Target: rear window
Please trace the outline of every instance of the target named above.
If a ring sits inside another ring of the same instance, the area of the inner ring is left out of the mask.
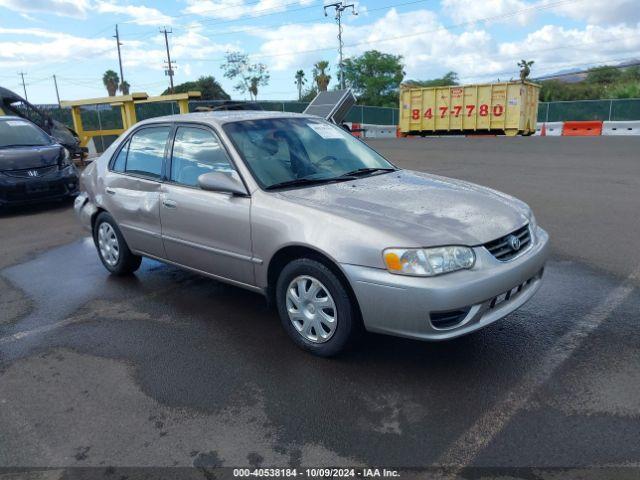
[[[52,142],[49,136],[38,127],[25,120],[19,119],[9,119],[5,120],[0,120],[0,148],[4,148],[30,146],[43,146],[50,145]]]

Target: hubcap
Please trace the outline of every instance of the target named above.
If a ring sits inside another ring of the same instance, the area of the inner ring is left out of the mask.
[[[104,222],[99,226],[98,233],[98,245],[101,256],[106,263],[111,267],[115,266],[119,258],[119,245],[117,237],[113,228],[109,223]]]
[[[298,276],[288,285],[286,296],[286,306],[289,318],[295,328],[302,337],[309,341],[316,343],[323,343],[329,340],[334,333],[337,325],[337,312],[333,298],[326,287],[318,280],[310,276]]]

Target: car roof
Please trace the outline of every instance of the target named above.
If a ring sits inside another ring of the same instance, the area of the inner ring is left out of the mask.
[[[171,115],[151,118],[140,122],[140,124],[145,124],[171,122],[187,122],[208,123],[214,125],[221,125],[227,123],[242,121],[281,118],[312,118],[321,119],[318,117],[296,113],[289,112],[255,111],[240,110],[238,111],[224,111],[202,112],[197,112],[185,114]]]
[[[22,117],[10,115],[0,115],[0,120],[20,120],[24,121],[28,123],[34,123],[29,121],[29,120]]]

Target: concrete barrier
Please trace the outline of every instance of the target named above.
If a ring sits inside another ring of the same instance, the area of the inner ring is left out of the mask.
[[[548,122],[546,123],[538,123],[536,129],[536,133],[533,135],[540,136],[561,136],[563,128],[563,122]]]
[[[614,136],[640,135],[640,121],[604,121],[602,135]]]
[[[564,136],[599,136],[602,134],[603,126],[603,121],[567,121],[563,123],[562,134]]]
[[[397,133],[397,126],[393,125],[382,125],[362,124],[361,126],[364,130],[363,138],[395,138]]]

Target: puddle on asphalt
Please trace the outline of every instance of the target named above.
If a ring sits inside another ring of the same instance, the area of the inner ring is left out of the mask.
[[[140,290],[146,290],[153,287],[151,272],[157,273],[170,268],[159,262],[146,259],[135,276],[120,278],[112,277],[105,269],[98,258],[93,241],[89,236],[79,241],[52,249],[27,262],[6,268],[0,274],[14,286],[26,294],[33,305],[30,313],[12,325],[0,326],[1,336],[35,328],[62,320],[72,314],[89,301],[96,298],[113,299],[134,294]],[[147,283],[143,286],[142,279]]]

